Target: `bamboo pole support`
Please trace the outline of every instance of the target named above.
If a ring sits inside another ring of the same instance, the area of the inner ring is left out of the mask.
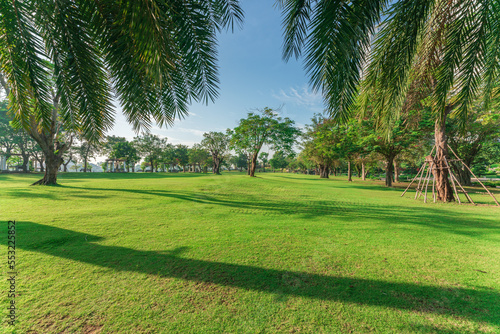
[[[420,198],[420,196],[424,193],[423,191],[425,187],[426,182],[429,176],[430,168],[430,161],[429,164],[428,162],[429,166],[427,169],[425,177],[423,178],[422,187],[419,194],[418,198]],[[426,202],[425,200],[424,202]]]
[[[427,162],[428,161],[424,162],[423,169],[422,168],[421,178],[420,176],[419,180],[416,190],[415,199],[417,199],[419,194],[421,181],[422,179],[422,177],[426,168]]]
[[[450,175],[454,178],[456,182],[463,192],[467,199],[469,203],[475,204],[472,199],[467,192],[463,187],[458,180],[458,179],[453,173],[451,169],[450,170]]]
[[[430,165],[428,171],[427,183],[426,183],[424,199],[424,203],[427,203],[427,192],[430,180],[432,173],[433,162],[430,162]]]
[[[459,159],[462,163],[477,180],[481,185],[493,199],[498,207],[500,204],[495,197],[477,177],[472,171],[458,156],[448,144],[448,147],[458,160]]]
[[[402,194],[401,197],[403,197],[413,183],[417,178],[421,172],[423,170],[421,169],[413,179]],[[425,164],[425,161],[424,163],[421,168],[423,168]]]
[[[420,170],[410,183],[402,194],[401,197],[403,197],[413,183],[416,179],[420,173]],[[431,151],[430,154],[431,156],[434,151],[435,147],[435,146],[434,146]],[[425,161],[424,164],[423,163],[422,168],[425,164]]]

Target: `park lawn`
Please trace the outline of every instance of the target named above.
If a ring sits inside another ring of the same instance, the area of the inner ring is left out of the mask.
[[[0,207],[3,227],[0,237],[3,273],[6,269],[7,219],[17,220],[17,323],[14,328],[7,325],[7,282],[0,290],[2,331],[8,333],[64,333],[409,333],[500,333],[500,207],[431,203],[413,200],[414,191],[401,199],[401,189],[388,189],[373,181],[346,183],[343,177],[321,180],[314,176],[261,172],[256,179],[240,174],[206,175],[182,174],[60,174],[58,187],[29,187],[40,175],[0,175]],[[483,197],[474,195],[480,203]]]

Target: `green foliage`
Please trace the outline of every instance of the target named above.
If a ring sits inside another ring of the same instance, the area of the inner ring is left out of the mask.
[[[200,144],[194,144],[192,148],[190,149],[188,154],[189,156],[189,163],[193,165],[198,165],[201,169],[201,166],[206,164],[207,160],[209,160],[210,156],[207,150]]]
[[[158,164],[161,159],[163,152],[167,146],[167,138],[162,138],[156,135],[145,133],[140,136],[134,138],[134,142],[133,144],[137,150],[138,153],[148,161],[151,167],[151,173],[154,168],[158,169]]]
[[[477,2],[468,0],[448,1],[431,0],[411,1],[400,0],[394,1],[379,0],[371,1],[277,0],[278,4],[283,11],[284,43],[283,53],[285,59],[304,55],[306,68],[313,88],[323,94],[330,115],[346,120],[350,115],[360,86],[361,74],[367,64],[365,87],[377,89],[375,108],[381,113],[389,113],[394,120],[404,108],[420,101],[419,94],[426,90],[432,94],[433,108],[436,117],[444,121],[447,111],[444,106],[453,106],[460,120],[465,120],[476,98],[483,98],[487,110],[492,97],[499,94],[496,88],[500,75],[499,54],[500,36],[500,3],[496,1]]]
[[[231,147],[234,149],[247,150],[257,158],[259,152],[263,145],[267,144],[274,150],[278,150],[287,152],[291,152],[295,140],[300,133],[300,130],[294,126],[294,122],[288,118],[281,118],[275,110],[267,107],[261,110],[262,116],[254,113],[248,113],[247,119],[240,119],[238,126],[231,132]]]
[[[80,1],[65,2],[23,1],[4,2],[1,8],[0,64],[10,93],[9,97],[15,116],[25,128],[32,128],[30,120],[36,119],[44,129],[50,129],[53,121],[53,107],[57,107],[61,120],[67,129],[80,130],[85,138],[96,140],[114,123],[111,85],[127,119],[136,130],[150,127],[153,120],[157,125],[171,124],[174,118],[187,114],[187,108],[191,100],[202,101],[213,100],[217,95],[218,77],[217,54],[217,32],[242,22],[243,13],[237,0],[172,1],[146,3],[142,1],[119,2],[110,0],[96,2]]]
[[[248,159],[247,155],[243,153],[239,153],[231,158],[231,163],[235,165],[237,169],[238,168],[246,168],[248,164]],[[263,153],[260,154],[264,154],[264,151]],[[268,154],[267,152],[266,154]]]
[[[189,162],[189,149],[186,145],[178,144],[175,148],[175,158],[177,165],[181,166],[184,168]]]
[[[229,143],[230,139],[228,135],[220,132],[211,132],[203,134],[204,138],[201,143],[204,148],[209,151],[212,158],[213,166],[213,173],[217,174],[221,173],[219,169],[225,157],[229,151]]]
[[[282,151],[277,151],[269,161],[270,164],[273,169],[282,169],[287,168],[292,159],[292,157],[284,152]]]
[[[134,168],[135,164],[140,160],[140,156],[139,156],[136,148],[132,143],[127,141],[123,142],[119,141],[113,144],[113,147],[109,157],[113,159],[118,159],[125,160],[125,162],[130,169],[130,167]]]

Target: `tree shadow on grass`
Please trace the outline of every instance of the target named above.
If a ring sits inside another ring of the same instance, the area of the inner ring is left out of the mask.
[[[168,278],[174,278],[204,283],[210,283],[237,288],[274,294],[279,297],[291,296],[372,306],[379,306],[395,309],[450,316],[463,319],[488,323],[496,326],[500,325],[500,294],[494,290],[478,287],[474,288],[444,287],[368,279],[324,275],[256,267],[252,266],[186,258],[181,253],[187,248],[180,248],[162,252],[138,250],[115,246],[105,246],[97,243],[105,239],[100,237],[32,222],[17,222],[18,248],[120,271],[136,272]],[[1,244],[6,245],[6,238],[1,238]]]
[[[155,197],[161,197],[180,200],[199,204],[225,206],[233,214],[244,214],[281,217],[288,216],[295,216],[302,219],[307,219],[330,216],[336,220],[355,223],[361,220],[378,221],[391,226],[414,225],[444,231],[449,233],[465,235],[473,237],[483,237],[494,234],[500,234],[500,225],[496,221],[480,218],[476,215],[464,213],[458,215],[451,210],[429,207],[397,207],[389,205],[379,205],[358,201],[342,200],[333,198],[325,201],[296,199],[292,201],[286,199],[280,200],[273,196],[242,194],[238,196],[226,196],[222,194],[209,194],[205,192],[129,189],[125,188],[87,188],[89,198],[94,198],[91,191],[108,192],[120,192],[138,194]],[[79,187],[62,186],[65,188],[83,190]],[[85,198],[87,194],[79,193],[79,197]]]

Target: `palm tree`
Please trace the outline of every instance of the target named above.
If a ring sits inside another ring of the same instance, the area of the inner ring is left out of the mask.
[[[500,77],[500,0],[399,0],[395,1],[379,0],[345,1],[313,0],[276,0],[284,13],[283,23],[285,31],[284,58],[305,56],[305,66],[314,89],[323,93],[328,112],[334,117],[344,120],[349,117],[360,89],[376,89],[377,97],[373,103],[376,110],[390,122],[395,120],[401,111],[419,100],[419,93],[426,92],[430,95],[433,112],[435,116],[435,136],[436,152],[434,175],[436,179],[438,198],[443,201],[453,200],[445,159],[447,155],[447,140],[444,130],[447,117],[452,113],[465,122],[473,102],[482,97],[485,109],[489,107],[492,96],[500,92],[494,88]]]
[[[24,128],[43,150],[47,167],[45,177],[38,184],[55,184],[63,153],[69,149],[70,144],[60,139],[62,132],[71,133],[95,142],[112,126],[114,119],[113,102],[115,98],[121,105],[124,114],[135,130],[149,129],[153,122],[161,126],[171,124],[175,118],[185,116],[191,100],[207,102],[216,98],[218,86],[217,45],[216,34],[221,30],[242,22],[243,14],[238,0],[186,0],[182,1],[134,0],[124,1],[102,0],[89,1],[83,0],[13,0],[0,4],[0,82],[7,92],[16,126]]]

